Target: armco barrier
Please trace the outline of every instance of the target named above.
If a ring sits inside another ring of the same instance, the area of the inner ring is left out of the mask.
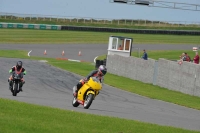
[[[117,33],[118,32],[125,33],[129,33],[146,34],[165,34],[182,35],[200,35],[200,31],[191,31],[187,30],[189,31],[179,30],[159,30],[149,29],[145,30],[141,29],[134,29],[118,28],[112,28],[96,27],[80,26],[61,26],[61,30],[67,30],[84,31],[88,31],[105,32],[113,32]]]
[[[49,30],[61,30],[61,26],[59,25],[53,25],[39,24],[30,24],[16,23],[0,23],[0,28],[11,28],[26,29],[34,29]]]
[[[107,61],[106,65],[109,73],[110,73],[125,77],[132,79],[141,81],[145,83],[152,83],[153,85],[157,85],[161,87],[167,88],[167,89],[181,92],[187,94],[200,97],[200,65],[189,62],[184,62],[180,66],[177,62],[164,59],[160,59],[157,61],[152,59],[144,60],[139,58],[133,57],[125,57],[117,55],[107,55]]]

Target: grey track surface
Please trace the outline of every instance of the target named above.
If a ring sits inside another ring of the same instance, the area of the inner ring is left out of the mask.
[[[107,44],[94,44],[96,45],[88,44],[56,44],[58,45],[48,44],[39,45],[37,44],[26,44],[0,44],[0,49],[14,49],[32,51],[30,54],[30,56],[39,56],[43,57],[60,58],[65,58],[77,60],[81,60],[91,62],[93,62],[95,57],[100,56],[98,55],[103,55],[107,54],[107,50],[108,46]],[[142,51],[142,49],[151,50],[192,50],[192,47],[195,46],[199,46],[197,45],[189,45],[191,44],[185,45],[181,45],[175,44],[177,45],[157,44],[133,44],[132,47],[133,47],[132,50],[137,50],[139,47]],[[64,49],[65,55],[66,56],[62,56],[61,54]],[[81,51],[82,56],[78,56],[79,51]],[[47,55],[45,55],[43,54],[46,49]]]
[[[101,115],[110,116],[128,119],[138,120],[140,121],[176,127],[192,130],[200,130],[200,111],[157,100],[151,99],[134,94],[114,88],[104,84],[103,89],[101,92],[96,98],[90,108],[87,110],[80,106],[76,108],[72,106],[72,87],[79,81],[81,77],[72,73],[59,69],[42,62],[36,61],[27,60],[23,60],[27,73],[25,77],[26,83],[23,88],[24,91],[19,93],[17,97],[13,97],[11,93],[8,89],[8,84],[7,80],[9,76],[8,71],[16,62],[19,59],[12,59],[0,58],[1,75],[0,80],[1,87],[0,88],[0,97],[5,98],[41,105],[54,107],[69,110],[73,110],[78,112],[82,112]],[[7,49],[17,49],[13,46],[17,46],[17,45],[13,45],[9,48],[10,45],[4,45],[0,45],[1,50],[6,48],[3,46],[8,46]],[[29,49],[27,45],[22,45],[25,47],[21,48],[18,44],[19,49]],[[37,49],[42,49],[39,44]],[[56,46],[54,46],[54,50],[56,50]],[[189,48],[193,47],[190,44]],[[93,49],[94,51],[97,49]]]

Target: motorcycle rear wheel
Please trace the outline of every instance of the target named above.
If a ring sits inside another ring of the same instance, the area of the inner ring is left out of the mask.
[[[88,109],[91,105],[93,101],[94,97],[94,95],[92,94],[88,94],[85,99],[84,105],[83,105],[85,109]]]
[[[79,103],[78,103],[76,98],[74,96],[72,103],[72,104],[74,107],[78,107],[79,105]]]
[[[18,85],[19,84],[15,83],[14,84],[13,96],[17,96]]]

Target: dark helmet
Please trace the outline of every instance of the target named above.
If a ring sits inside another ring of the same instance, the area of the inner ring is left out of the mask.
[[[16,65],[16,66],[18,70],[22,68],[22,61],[18,61]]]
[[[105,65],[100,65],[98,71],[103,75],[105,75],[107,72],[107,67],[106,69]]]

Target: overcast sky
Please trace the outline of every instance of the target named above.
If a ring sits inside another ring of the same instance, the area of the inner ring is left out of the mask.
[[[133,5],[110,3],[109,0],[0,0],[0,12],[16,13],[25,14],[37,14],[48,15],[71,16],[83,17],[104,18],[111,18],[136,19],[161,20],[162,21],[192,21],[199,22],[200,24],[200,11],[196,11],[181,10],[165,8],[150,7],[134,5]],[[162,0],[162,1],[183,2],[191,4],[198,4],[200,5],[200,0]],[[198,9],[200,10],[200,7]]]

